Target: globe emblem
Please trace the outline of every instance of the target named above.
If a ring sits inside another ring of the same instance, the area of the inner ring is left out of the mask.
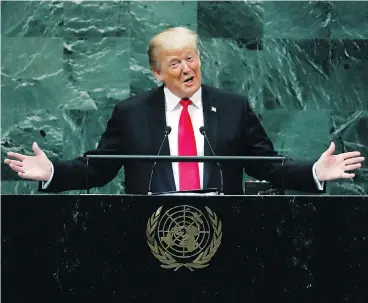
[[[194,257],[201,253],[202,250],[207,247],[209,242],[211,239],[211,226],[205,215],[197,208],[187,205],[180,205],[182,206],[173,207],[163,214],[158,223],[157,232],[157,237],[161,247],[172,256],[180,258],[189,258]]]

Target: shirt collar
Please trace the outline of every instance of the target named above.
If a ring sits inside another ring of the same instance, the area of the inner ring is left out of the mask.
[[[176,109],[180,102],[181,98],[172,93],[165,85],[164,90],[166,107],[166,111],[172,111]],[[194,105],[198,108],[202,107],[201,97],[202,95],[202,91],[201,87],[200,87],[197,92],[193,94],[193,95],[190,99]]]

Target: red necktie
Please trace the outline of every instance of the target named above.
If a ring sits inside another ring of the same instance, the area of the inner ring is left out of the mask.
[[[191,119],[188,111],[188,107],[192,102],[188,100],[181,100],[180,103],[183,107],[179,121],[178,136],[178,156],[197,156],[196,142]],[[180,190],[189,190],[200,189],[199,167],[197,162],[179,162],[179,184]]]

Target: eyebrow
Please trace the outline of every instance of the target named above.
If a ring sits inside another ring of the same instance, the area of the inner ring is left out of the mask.
[[[194,57],[196,55],[195,52],[191,51],[192,52],[187,52],[189,53],[185,54],[185,57],[189,57],[188,56]],[[179,61],[181,60],[177,57],[175,57],[171,59],[167,62],[170,64],[175,61]]]

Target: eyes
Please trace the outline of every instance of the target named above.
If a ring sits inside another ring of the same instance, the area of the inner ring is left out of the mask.
[[[175,68],[179,66],[179,62],[177,61],[173,61],[175,62],[171,62],[170,65],[171,68]]]
[[[179,67],[180,63],[180,61],[178,60],[173,60],[175,61],[171,61],[169,65],[171,69],[172,68],[176,68]],[[189,56],[184,59],[188,62],[193,62],[195,58],[194,56]]]

